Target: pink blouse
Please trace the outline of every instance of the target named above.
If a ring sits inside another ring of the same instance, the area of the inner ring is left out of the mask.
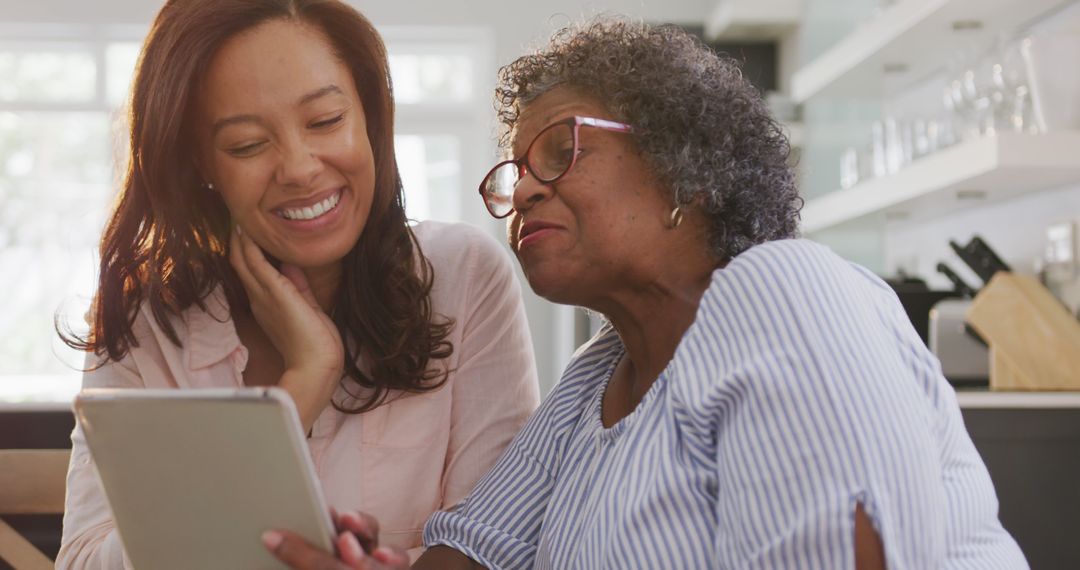
[[[453,372],[441,389],[420,394],[407,394],[364,414],[342,414],[329,405],[316,420],[308,445],[328,504],[340,510],[360,509],[380,519],[382,543],[406,549],[420,549],[422,525],[433,512],[457,504],[490,468],[539,402],[538,383],[524,309],[509,255],[491,238],[470,226],[423,222],[413,228],[423,251],[432,263],[435,277],[431,295],[433,312],[456,319],[449,339],[455,348],[446,365]],[[168,340],[145,306],[139,311],[133,328],[139,343],[125,358],[85,374],[82,387],[163,388],[240,387],[248,355],[237,334],[220,288],[208,300],[208,313],[192,307],[173,320],[183,346],[178,348]],[[56,568],[130,568],[80,427],[76,425],[68,477],[62,544]]]

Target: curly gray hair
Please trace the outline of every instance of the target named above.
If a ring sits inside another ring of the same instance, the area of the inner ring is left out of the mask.
[[[601,103],[616,119],[634,125],[633,137],[647,164],[671,194],[673,204],[702,210],[710,221],[708,246],[720,259],[728,260],[758,243],[797,236],[801,202],[789,162],[790,146],[778,123],[772,118],[759,92],[744,78],[735,60],[720,56],[681,29],[670,25],[654,26],[607,17],[558,31],[547,46],[500,69],[495,105],[501,125],[499,140],[501,148],[509,149],[512,133],[523,107],[552,88],[564,84]]]

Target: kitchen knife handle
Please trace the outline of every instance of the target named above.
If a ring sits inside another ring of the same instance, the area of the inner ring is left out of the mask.
[[[972,298],[978,292],[966,283],[962,278],[943,262],[939,262],[936,267],[937,271],[943,274],[953,285],[954,291],[964,298]]]

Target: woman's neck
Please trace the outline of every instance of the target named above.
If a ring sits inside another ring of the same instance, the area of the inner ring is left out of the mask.
[[[341,262],[327,266],[302,269],[316,300],[323,311],[329,314],[333,307],[342,279],[342,265]]]
[[[616,292],[603,312],[617,331],[625,347],[633,372],[633,385],[643,393],[663,370],[672,358],[683,335],[693,323],[701,299],[711,280],[712,267],[681,279],[665,279],[643,287]]]

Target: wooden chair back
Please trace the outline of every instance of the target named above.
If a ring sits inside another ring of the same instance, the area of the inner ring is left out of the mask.
[[[70,455],[70,450],[0,450],[0,515],[19,514],[61,514],[64,510],[66,477]],[[18,570],[50,570],[54,568],[54,562],[5,522],[0,519],[0,558]]]

